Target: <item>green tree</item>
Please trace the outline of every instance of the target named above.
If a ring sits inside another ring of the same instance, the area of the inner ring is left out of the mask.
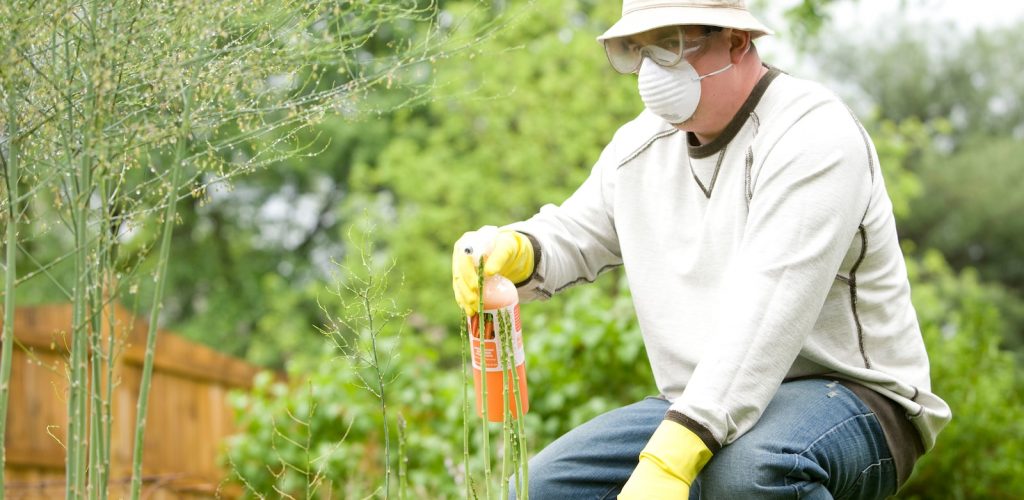
[[[150,322],[136,419],[131,488],[136,499],[141,487],[142,446],[156,340],[178,200],[202,196],[208,187],[300,153],[308,145],[298,135],[329,112],[357,113],[369,87],[416,82],[415,70],[437,55],[429,9],[412,2],[336,2],[313,0],[243,3],[230,0],[205,2],[65,1],[53,2],[10,1],[0,4],[0,32],[4,32],[0,76],[5,111],[2,115],[3,191],[0,201],[6,236],[4,356],[0,362],[0,422],[5,417],[16,290],[32,287],[31,297],[71,301],[74,310],[69,361],[68,426],[65,437],[68,498],[107,496],[109,480],[110,402],[113,364],[118,340],[106,310],[117,298],[144,295]],[[400,44],[385,47],[389,57],[377,57],[365,47],[382,26],[422,22],[426,25]],[[326,76],[327,59],[345,72]]]
[[[1024,206],[1024,196],[1015,187],[1024,181],[1024,142],[1009,136],[973,139],[953,155],[945,155],[933,152],[923,159],[918,172],[928,194],[913,203],[907,227],[912,238],[924,247],[939,249],[957,267],[976,266],[985,279],[1005,283],[1024,291],[1024,265],[1018,257],[1024,249],[1024,227],[1018,213]]]
[[[1024,417],[1024,390],[1018,364],[1012,354],[999,348],[1009,326],[995,306],[1000,291],[980,281],[976,273],[969,271],[955,273],[940,254],[934,250],[908,262],[908,269],[914,285],[913,296],[929,353],[932,371],[933,390],[947,401],[953,411],[953,420],[941,434],[934,449],[922,458],[909,482],[901,492],[900,498],[1020,498],[1024,493],[1024,464],[1018,458],[1024,450],[1024,431],[1019,423]]]
[[[405,110],[395,114],[393,128],[396,133],[383,151],[376,168],[356,168],[352,183],[369,196],[352,201],[367,204],[384,202],[394,209],[393,223],[381,234],[385,249],[398,261],[410,287],[402,294],[412,311],[427,316],[427,322],[453,328],[459,317],[451,295],[449,266],[452,244],[464,232],[486,224],[500,225],[529,217],[544,203],[560,203],[589,173],[598,153],[618,127],[643,109],[635,90],[635,79],[619,75],[609,68],[602,47],[593,39],[618,16],[618,5],[545,0],[520,14],[497,36],[481,45],[478,56],[445,60],[438,65],[438,80],[445,97],[434,100],[423,110]]]
[[[1024,56],[1014,51],[1007,52],[1002,48],[1024,43],[1023,20],[1006,27],[978,30],[971,34],[960,34],[953,24],[929,25],[894,19],[874,32],[845,34],[820,41],[822,48],[815,58],[832,78],[856,86],[876,107],[882,118],[897,122],[912,118],[925,122],[944,120],[951,124],[951,134],[942,145],[945,150],[958,146],[968,137],[1006,136],[1020,137],[1024,130],[1024,105],[1018,96],[1024,95],[1024,84],[1018,76],[1024,65]],[[936,33],[943,33],[941,44],[936,42]]]
[[[343,213],[360,213],[365,209],[380,222],[382,253],[395,259],[406,285],[392,292],[402,305],[411,308],[410,331],[399,345],[403,371],[393,387],[394,407],[405,416],[409,435],[409,474],[412,491],[422,496],[463,496],[466,478],[459,464],[460,385],[456,329],[461,319],[448,288],[450,245],[463,231],[485,224],[499,224],[529,216],[543,203],[562,201],[583,178],[615,128],[641,110],[633,79],[610,72],[593,37],[618,16],[617,6],[544,0],[519,15],[497,39],[482,42],[474,53],[441,61],[434,76],[443,95],[422,108],[403,110],[387,117],[379,149],[366,149],[363,159],[353,164]],[[1014,329],[995,307],[1006,295],[999,287],[981,282],[970,270],[954,272],[936,252],[919,251],[907,241],[914,296],[931,358],[935,391],[950,402],[956,417],[901,495],[908,498],[1020,496],[1019,466],[1013,459],[1023,444],[1012,423],[1021,418],[1020,386],[1013,358],[999,348],[1000,339]],[[621,276],[606,276],[598,284],[571,290],[548,303],[523,306],[532,410],[526,418],[531,450],[538,450],[575,424],[655,391]],[[245,433],[231,443],[232,459],[260,485],[302,484],[293,470],[260,468],[286,452],[274,429],[314,398],[319,408],[331,408],[317,428],[327,432],[314,443],[336,442],[341,430],[351,428],[331,459],[334,483],[352,485],[349,494],[369,493],[382,482],[384,471],[379,465],[382,416],[373,410],[374,401],[354,389],[352,372],[330,358],[290,362],[291,384],[265,382],[251,396],[240,398],[238,408]],[[882,109],[864,120],[876,143],[896,213],[904,221],[930,193],[916,166],[930,152],[934,138],[949,134],[938,115],[886,114]],[[830,1],[806,1],[793,13],[792,20],[821,20]],[[454,14],[472,5],[452,3],[445,6]],[[472,471],[483,467],[475,454],[470,459]],[[606,366],[602,372],[573,368],[582,366]],[[304,426],[297,424],[285,432],[302,434]],[[309,374],[312,391],[301,376]]]
[[[908,148],[904,164],[917,180],[920,195],[907,200],[907,210],[897,212],[901,236],[917,242],[917,249],[939,249],[955,269],[976,268],[984,279],[1005,285],[1007,290],[996,304],[1012,326],[1004,342],[1016,348],[1024,347],[1024,302],[1019,298],[1024,290],[1024,271],[1017,257],[1022,249],[1020,219],[1012,215],[1024,204],[1024,198],[1013,188],[1024,166],[1020,137],[1024,132],[1024,109],[1019,98],[1024,89],[1016,76],[1024,66],[1024,59],[1017,53],[1002,55],[998,47],[1021,40],[1021,21],[1007,27],[961,34],[949,25],[936,26],[899,21],[873,32],[830,37],[818,59],[833,79],[853,84],[871,101],[879,118],[886,122],[923,124],[917,141],[903,142]],[[938,46],[934,41],[935,32],[947,33],[946,42]]]

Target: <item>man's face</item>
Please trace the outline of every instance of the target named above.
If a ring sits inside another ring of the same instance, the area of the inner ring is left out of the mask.
[[[707,126],[709,121],[715,110],[729,94],[732,90],[733,83],[728,70],[726,72],[700,80],[701,90],[701,97],[696,110],[691,118],[676,126],[681,130],[698,132]],[[687,56],[687,60],[701,76],[708,75],[727,67],[732,63],[730,49],[730,37],[732,30],[724,29],[709,34],[700,49]]]

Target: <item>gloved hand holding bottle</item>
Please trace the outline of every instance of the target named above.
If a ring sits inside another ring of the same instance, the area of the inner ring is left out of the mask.
[[[455,244],[452,258],[453,288],[456,300],[469,317],[477,313],[479,298],[478,258],[484,257],[484,276],[488,277],[497,274],[503,276],[517,285],[531,276],[534,268],[534,254],[532,244],[526,236],[515,231],[488,226],[484,226],[478,230],[465,233]]]
[[[512,230],[500,230],[493,226],[486,226],[477,231],[466,233],[455,245],[452,264],[453,274],[453,287],[457,301],[467,315],[473,376],[478,413],[493,422],[505,421],[506,415],[514,421],[529,409],[522,328],[516,283],[525,281],[532,275],[534,266],[533,247],[528,238]],[[484,263],[484,276],[482,310],[478,311],[481,300],[480,280],[478,271],[481,258]]]

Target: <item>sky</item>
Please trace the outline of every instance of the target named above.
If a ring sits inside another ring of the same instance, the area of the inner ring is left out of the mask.
[[[969,31],[990,26],[1004,26],[1024,17],[1024,3],[1013,0],[859,0],[855,2],[843,1],[837,7],[835,16],[842,26],[850,26],[855,27],[860,25],[875,26],[882,20],[894,15],[901,15],[913,21],[951,21],[957,28]],[[900,4],[905,4],[905,8],[900,12]]]
[[[983,30],[995,27],[1003,27],[1024,19],[1024,2],[1013,0],[841,0],[835,2],[829,9],[832,24],[825,27],[825,34],[832,32],[846,35],[858,33],[876,33],[887,24],[887,20],[901,18],[914,24],[926,24],[943,28],[935,30],[936,40],[940,43],[946,26],[960,33],[961,37],[979,29]],[[826,76],[819,73],[812,61],[798,55],[785,37],[788,27],[782,13],[803,0],[748,0],[751,11],[768,26],[779,32],[782,36],[766,37],[758,41],[758,48],[764,60],[795,75],[818,80],[827,80]]]
[[[970,30],[991,25],[1006,25],[1024,17],[1024,3],[1013,0],[845,0],[837,2],[832,8],[833,18],[839,27],[876,27],[886,19],[899,16],[916,21],[951,21],[959,29]],[[758,11],[757,1],[750,1],[756,15],[763,15],[768,23],[781,26],[781,12],[802,0],[771,0],[763,3],[769,4],[768,11]]]

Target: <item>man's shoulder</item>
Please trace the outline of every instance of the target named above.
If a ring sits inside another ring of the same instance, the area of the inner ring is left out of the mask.
[[[758,107],[757,112],[766,116],[777,115],[790,115],[795,117],[800,116],[815,108],[819,108],[825,105],[838,105],[840,109],[846,109],[846,106],[836,93],[824,85],[815,81],[794,76],[780,71],[779,75],[775,78],[765,93]]]
[[[808,157],[823,157],[838,151],[848,151],[851,158],[859,158],[870,144],[870,138],[864,130],[854,113],[836,93],[821,83],[780,73],[756,111],[757,133],[753,143],[754,153],[771,154],[784,158],[788,155],[796,155]]]
[[[655,142],[664,138],[683,133],[676,128],[648,110],[644,109],[641,113],[632,120],[621,126],[615,134],[612,140],[613,152],[617,164],[624,163]]]

